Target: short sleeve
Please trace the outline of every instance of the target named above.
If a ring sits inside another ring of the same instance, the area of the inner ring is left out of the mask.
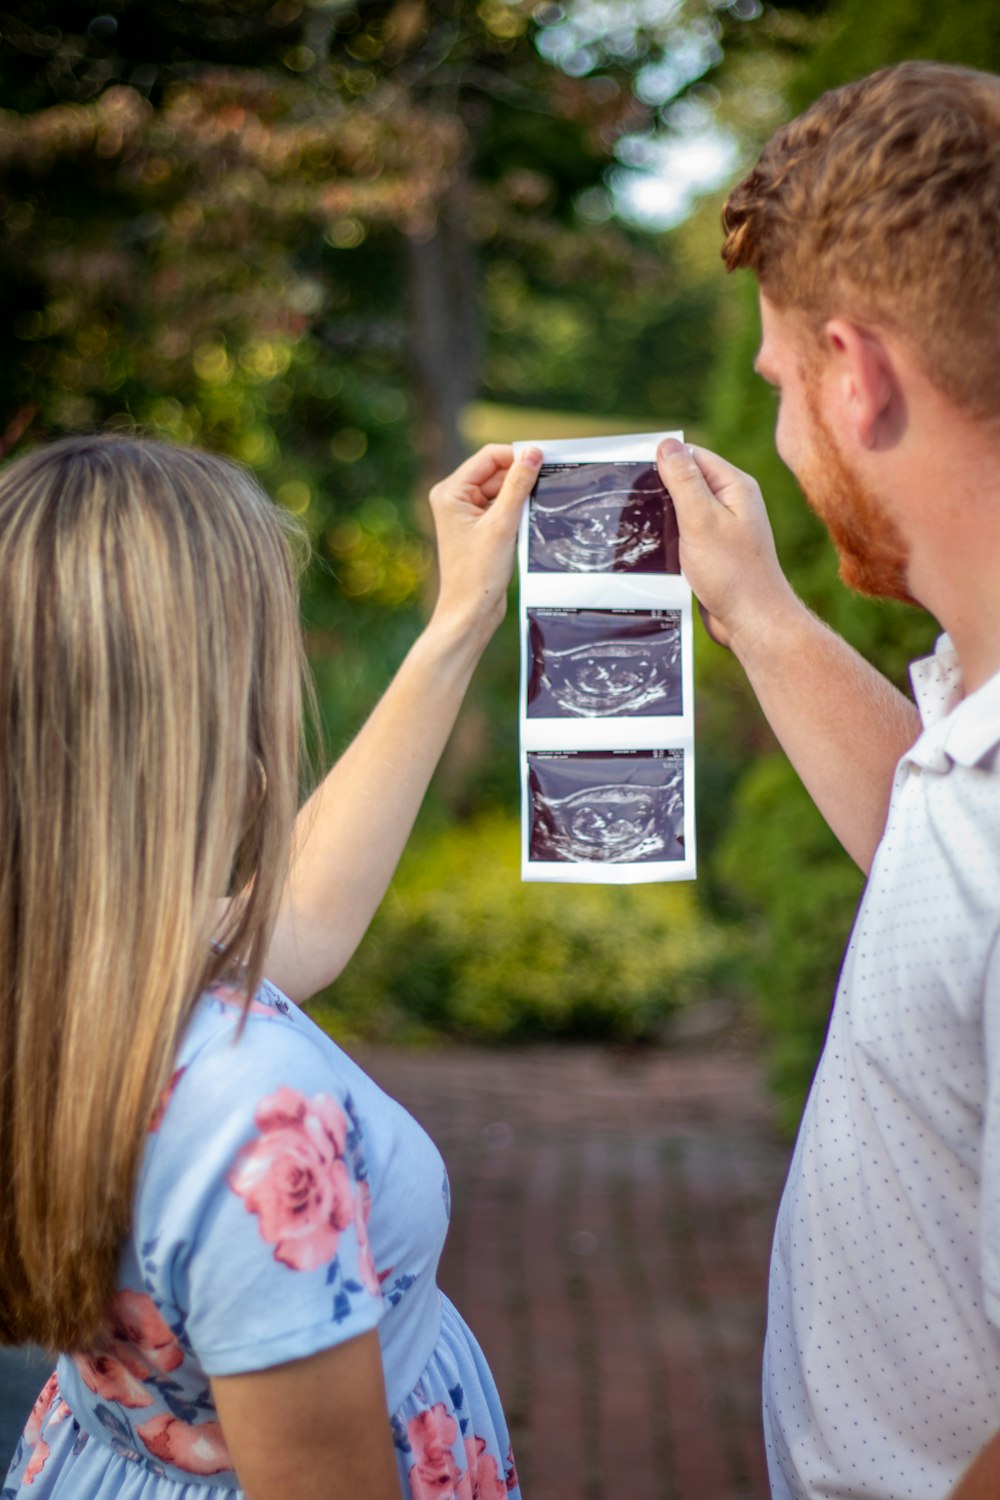
[[[983,1026],[986,1074],[985,1113],[983,1124],[980,1215],[982,1239],[981,1261],[985,1309],[994,1326],[1000,1328],[1000,935],[995,935],[985,970],[983,1002]]]
[[[368,1331],[378,1323],[384,1306],[368,1243],[367,1225],[371,1198],[362,1126],[350,1093],[314,1036],[277,1012],[250,1016],[242,1031],[226,1016],[188,1059],[182,1056],[168,1096],[154,1122],[140,1183],[133,1240],[149,1293],[173,1312],[184,1339],[208,1375],[249,1372],[307,1356]]]

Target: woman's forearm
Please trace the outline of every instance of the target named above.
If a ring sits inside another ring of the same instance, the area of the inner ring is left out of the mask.
[[[293,998],[302,1001],[333,980],[352,956],[387,888],[480,656],[503,616],[521,512],[536,479],[542,456],[537,449],[522,453],[515,462],[510,446],[492,445],[482,449],[431,491],[441,585],[433,616],[367,723],[301,812],[295,828],[288,885],[264,972]]]
[[[304,1000],[337,977],[354,952],[387,889],[432,776],[449,736],[484,644],[446,622],[432,621],[413,647],[370,718],[306,804],[298,818],[288,890],[268,957],[267,975],[295,1000]]]

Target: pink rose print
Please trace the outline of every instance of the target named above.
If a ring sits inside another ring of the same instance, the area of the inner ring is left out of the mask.
[[[487,1445],[484,1439],[476,1437],[466,1437],[465,1444],[470,1484],[470,1500],[506,1500],[507,1486],[500,1476],[496,1459],[486,1451]]]
[[[151,1298],[146,1293],[126,1292],[118,1293],[114,1303],[113,1336],[106,1345],[88,1354],[74,1355],[74,1361],[87,1388],[106,1399],[134,1410],[153,1405],[153,1397],[143,1382],[154,1376],[154,1372],[168,1373],[178,1368],[184,1358],[183,1351]]]
[[[150,1133],[155,1133],[160,1129],[167,1109],[179,1081],[185,1070],[184,1066],[175,1071],[166,1087],[159,1094],[148,1128]]]
[[[310,1100],[287,1086],[259,1103],[255,1116],[261,1137],[241,1150],[227,1180],[232,1190],[243,1198],[247,1209],[258,1216],[260,1237],[275,1246],[274,1258],[294,1270],[312,1270],[334,1259],[340,1235],[356,1216],[350,1176],[342,1158],[346,1147],[347,1122],[337,1101],[321,1093]]]
[[[40,1394],[29,1416],[24,1431],[24,1439],[32,1448],[32,1454],[23,1476],[23,1483],[30,1486],[42,1471],[51,1451],[48,1444],[40,1435],[51,1413],[51,1421],[54,1425],[64,1420],[70,1413],[66,1402],[58,1395],[57,1376],[53,1373]]]
[[[31,1457],[23,1475],[23,1483],[30,1486],[42,1471],[51,1451],[48,1445],[43,1439],[39,1438],[32,1452]]]
[[[248,1005],[246,991],[236,985],[219,980],[209,988],[208,993],[220,1003],[234,1007],[247,1014],[262,1015],[274,1020],[275,1012],[272,1007],[255,999],[251,1000]]]
[[[212,1475],[232,1468],[232,1462],[219,1424],[213,1421],[191,1426],[168,1414],[160,1414],[137,1428],[137,1432],[148,1450],[154,1457],[192,1474]]]
[[[152,1373],[148,1366],[121,1342],[114,1341],[115,1353],[101,1352],[73,1357],[82,1379],[89,1389],[103,1398],[134,1409],[147,1407],[153,1405],[153,1398],[141,1381]]]
[[[436,1403],[433,1407],[420,1413],[407,1423],[407,1433],[416,1461],[409,1471],[408,1479],[413,1500],[451,1500],[464,1477],[455,1462],[451,1447],[458,1435],[458,1425],[443,1403]]]
[[[360,1181],[355,1216],[355,1223],[359,1249],[359,1273],[363,1284],[368,1291],[374,1295],[381,1295],[381,1278],[376,1270],[371,1250],[368,1232],[368,1224],[371,1208],[371,1192],[367,1181]]]
[[[161,1373],[170,1373],[182,1364],[184,1357],[182,1349],[151,1298],[144,1293],[123,1291],[116,1296],[114,1307],[115,1332],[138,1352],[139,1356]]]
[[[46,1418],[57,1394],[57,1375],[53,1373],[39,1395],[28,1418],[24,1431],[24,1441],[32,1447],[32,1454],[23,1476],[23,1482],[30,1485],[41,1471],[50,1454],[50,1448],[41,1435]]]
[[[505,1466],[506,1472],[506,1477],[505,1481],[507,1490],[510,1491],[519,1488],[519,1481],[511,1447],[509,1447]]]
[[[40,1393],[27,1420],[24,1431],[24,1439],[31,1446],[39,1441],[45,1420],[58,1392],[57,1374],[53,1372]]]

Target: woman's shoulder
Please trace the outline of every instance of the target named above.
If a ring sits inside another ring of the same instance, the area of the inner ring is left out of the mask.
[[[249,1002],[240,987],[220,981],[210,987],[198,999],[183,1036],[175,1062],[175,1076],[189,1074],[209,1077],[225,1090],[241,1091],[253,1077],[279,1074],[291,1067],[336,1083],[341,1078],[346,1081],[358,1071],[333,1040],[319,1029],[294,1002],[265,979]]]

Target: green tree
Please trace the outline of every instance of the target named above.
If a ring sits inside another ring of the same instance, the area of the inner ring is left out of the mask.
[[[132,424],[232,453],[255,467],[278,498],[304,518],[317,546],[306,599],[311,648],[330,722],[353,726],[398,659],[426,595],[430,559],[423,514],[411,497],[462,452],[457,415],[473,395],[598,409],[697,406],[700,371],[691,331],[710,314],[711,293],[683,297],[677,268],[664,244],[611,221],[608,185],[621,145],[666,127],[671,105],[717,62],[725,6],[646,2],[616,14],[583,0],[573,10],[513,0],[109,0],[105,12],[81,0],[14,0],[0,30],[0,452],[80,427]],[[450,778],[459,800],[503,784],[497,756],[468,755],[479,779]],[[481,722],[493,723],[489,673],[480,698]]]

